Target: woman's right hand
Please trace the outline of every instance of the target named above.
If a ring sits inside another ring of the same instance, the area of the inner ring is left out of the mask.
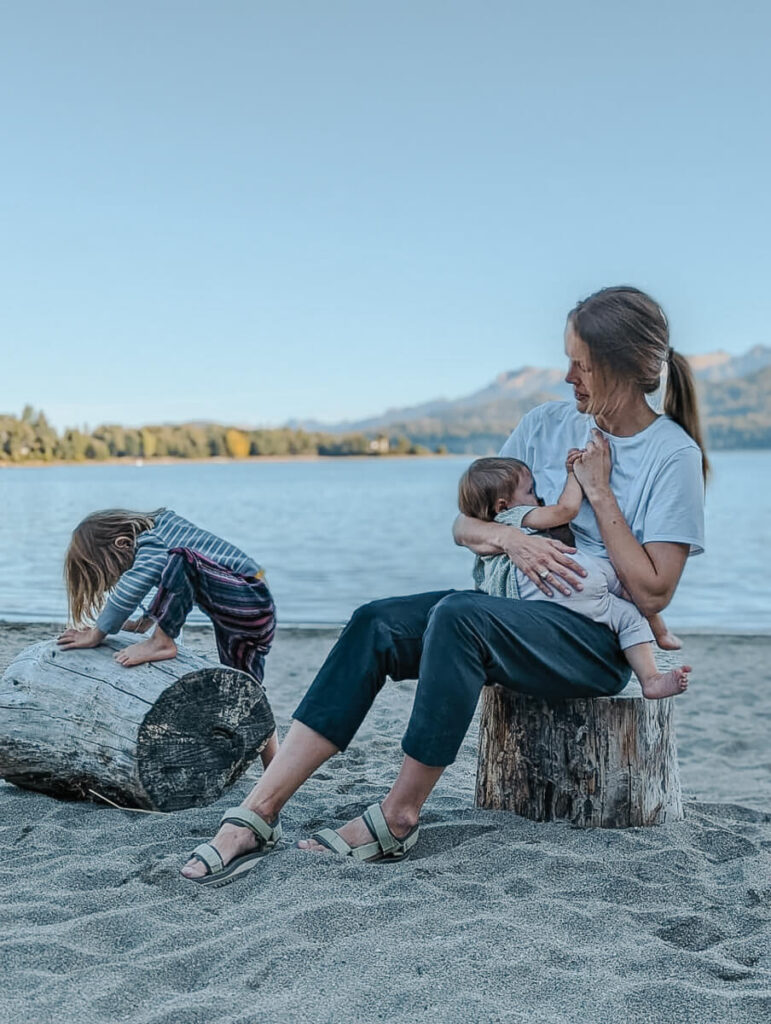
[[[569,556],[577,551],[557,540],[525,533],[515,527],[503,526],[499,541],[500,547],[516,567],[521,571],[548,597],[553,597],[553,588],[568,596],[574,591],[583,589],[579,578],[587,575],[586,570]]]

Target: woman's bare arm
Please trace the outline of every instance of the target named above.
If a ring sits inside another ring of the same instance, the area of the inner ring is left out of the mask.
[[[670,542],[656,542],[640,545],[627,524],[612,493],[593,500],[590,498],[608,556],[631,599],[643,615],[650,617],[662,611],[671,601],[685,566],[690,545]]]
[[[586,571],[568,556],[576,550],[556,540],[527,534],[517,528],[503,524],[481,521],[459,514],[453,526],[453,536],[456,544],[466,547],[480,555],[504,554],[547,596],[553,596],[552,586],[568,596],[572,590],[581,590],[580,577],[585,576]]]
[[[643,546],[637,541],[625,520],[609,484],[610,472],[610,450],[607,440],[595,430],[594,438],[587,446],[586,451],[574,466],[576,476],[593,508],[607,553],[615,570],[633,602],[646,617],[659,613],[667,606],[674,593],[685,565],[689,549],[689,545],[669,542],[653,542]]]
[[[503,554],[505,549],[506,537],[505,531],[514,529],[498,523],[479,520],[460,513],[456,518],[453,524],[453,539],[457,545],[466,547],[476,554],[481,556]]]

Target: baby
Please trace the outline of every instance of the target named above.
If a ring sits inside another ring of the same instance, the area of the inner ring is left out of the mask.
[[[651,699],[670,697],[687,689],[690,666],[681,666],[664,673],[658,671],[653,654],[652,643],[655,634],[660,646],[670,650],[679,647],[679,640],[669,633],[662,618],[656,615],[646,619],[628,597],[610,562],[578,550],[572,557],[588,574],[582,581],[582,589],[565,596],[555,587],[553,598],[547,598],[531,579],[514,565],[505,554],[477,557],[473,575],[475,588],[493,596],[530,600],[553,600],[597,622],[606,624],[618,635],[621,648],[639,680],[645,697]],[[583,492],[572,470],[573,463],[580,453],[576,451],[568,455],[566,484],[556,504],[544,507],[537,498],[532,473],[526,464],[514,458],[482,458],[475,461],[461,478],[459,489],[459,507],[463,514],[480,520],[495,521],[520,528],[526,532],[550,535],[575,546],[568,525],[577,515],[583,499]]]

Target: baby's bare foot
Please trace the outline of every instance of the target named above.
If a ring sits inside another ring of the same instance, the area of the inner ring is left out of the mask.
[[[688,675],[692,669],[686,664],[664,673],[656,674],[641,682],[643,693],[647,699],[659,699],[669,697],[684,692],[688,685]]]
[[[115,654],[115,660],[126,667],[130,667],[149,662],[171,659],[177,655],[177,647],[173,639],[157,628],[150,639],[131,645]]]
[[[678,650],[682,648],[682,641],[678,636],[668,630],[656,635],[656,641],[659,648],[665,650]]]

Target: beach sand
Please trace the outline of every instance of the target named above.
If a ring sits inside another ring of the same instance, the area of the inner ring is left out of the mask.
[[[358,865],[286,846],[267,857],[245,879],[220,889],[202,889],[180,878],[177,870],[192,846],[213,834],[221,810],[240,800],[260,770],[257,764],[217,805],[166,815],[131,814],[95,804],[62,802],[0,782],[0,1021],[69,1024],[130,1021],[139,1024],[252,1024],[257,1021],[368,1022],[699,1022],[765,1022],[771,1019],[771,734],[771,637],[687,637],[686,660],[695,666],[690,690],[677,703],[679,749],[687,817],[681,824],[621,831],[582,830],[473,809],[476,726],[427,805],[420,842],[410,859],[398,865]],[[283,815],[285,835],[292,842],[323,825],[339,825],[383,795],[400,762],[399,742],[412,702],[414,683],[388,684],[350,750],[328,762],[288,805]],[[284,629],[269,656],[266,683],[281,731],[286,729],[293,708],[335,639],[335,631]],[[52,626],[0,626],[0,672],[23,647],[53,634]],[[213,650],[209,629],[186,629],[185,643],[200,650]]]

